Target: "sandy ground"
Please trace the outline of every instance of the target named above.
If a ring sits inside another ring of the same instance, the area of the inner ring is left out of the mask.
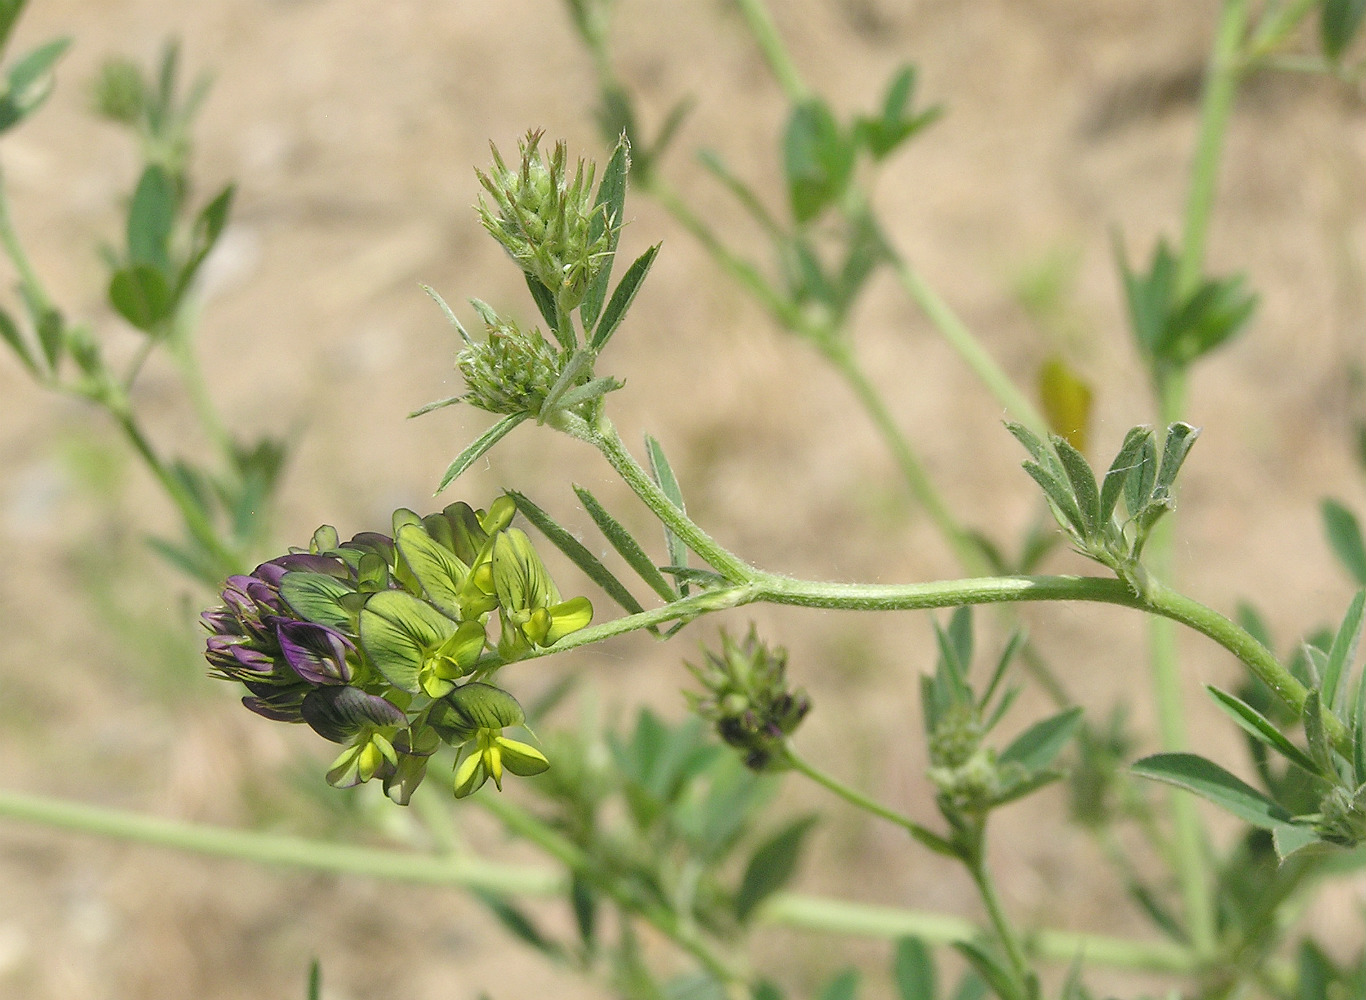
[[[18,223],[57,298],[123,356],[135,341],[102,303],[96,243],[117,238],[117,203],[137,172],[126,139],[87,114],[87,83],[109,53],[152,60],[165,37],[180,37],[189,67],[212,71],[216,83],[197,134],[201,192],[237,178],[239,205],[214,266],[199,344],[217,400],[241,432],[296,435],[277,531],[283,545],[328,520],[346,533],[384,526],[394,505],[425,507],[440,470],[486,419],[457,407],[409,424],[408,410],[453,391],[453,335],[416,283],[429,282],[455,303],[471,294],[530,317],[520,281],[469,211],[490,138],[508,149],[529,126],[601,155],[589,112],[593,78],[558,5],[547,0],[211,0],[47,0],[25,17],[17,48],[63,33],[76,37],[48,108],[0,144]],[[947,116],[881,174],[876,195],[892,237],[1015,377],[1028,386],[1044,356],[1061,350],[1096,387],[1095,454],[1105,460],[1131,424],[1152,420],[1152,407],[1124,327],[1109,241],[1115,229],[1143,256],[1158,235],[1176,236],[1195,128],[1195,81],[1218,6],[1208,0],[774,1],[774,13],[804,74],[843,114],[869,108],[900,60],[917,61],[925,99],[946,104]],[[179,818],[358,840],[393,820],[287,804],[302,758],[315,785],[325,751],[310,734],[249,718],[226,688],[204,678],[192,619],[207,598],[158,565],[139,541],[171,518],[139,467],[99,457],[116,439],[95,413],[37,390],[9,358],[0,365],[0,746],[7,786]],[[1191,385],[1190,418],[1205,429],[1183,482],[1178,574],[1189,592],[1221,610],[1246,597],[1262,608],[1283,642],[1341,613],[1351,589],[1322,544],[1315,507],[1323,494],[1366,508],[1351,443],[1361,404],[1366,136],[1361,98],[1324,81],[1278,77],[1251,86],[1232,124],[1209,256],[1215,273],[1244,269],[1263,300],[1251,334],[1201,367]],[[506,941],[467,900],[448,892],[262,869],[0,822],[0,996],[25,1000],[301,997],[308,960],[321,957],[331,1000],[604,994],[604,987],[558,974]],[[847,392],[807,349],[778,333],[654,204],[630,202],[626,253],[663,239],[664,251],[608,366],[628,383],[611,410],[629,441],[650,430],[670,451],[697,519],[757,565],[816,578],[917,580],[956,575],[951,556],[898,484],[891,461]],[[758,245],[739,214],[688,155],[709,146],[763,188],[774,190],[780,95],[728,4],[621,1],[618,67],[653,125],[683,93],[698,103],[665,171],[742,248]],[[916,676],[933,663],[929,621],[758,609],[725,617],[737,631],[751,617],[791,650],[793,670],[817,702],[802,739],[814,756],[918,817],[933,818],[918,744]],[[879,280],[857,312],[857,349],[960,516],[1004,541],[1019,537],[1038,507],[998,407],[887,279]],[[1087,840],[1062,826],[1063,797],[1050,791],[1004,817],[993,847],[1008,904],[1024,921],[1125,933],[1140,927]],[[968,883],[894,835],[829,808],[801,887],[852,898],[977,914]],[[1080,700],[1099,716],[1126,699],[1141,730],[1151,732],[1140,621],[1113,608],[1061,607],[1029,611],[1025,619]],[[629,510],[598,457],[567,440],[524,428],[463,480],[459,493],[477,504],[514,485],[576,527],[592,528],[566,486],[573,479]],[[679,660],[716,633],[709,620],[666,649],[628,641],[526,671],[527,693],[569,670],[584,672],[621,705],[681,715]],[[1193,729],[1211,752],[1237,763],[1236,741],[1199,693],[1201,683],[1235,679],[1236,664],[1198,637],[1181,637]],[[842,943],[768,932],[758,942],[764,961],[801,995],[842,962]],[[150,366],[138,400],[165,451],[196,448],[170,369]],[[1050,258],[1076,261],[1059,324],[1032,324],[1012,289]],[[1360,886],[1349,886],[1306,916],[1346,953],[1358,947]],[[874,995],[887,995],[882,944],[854,944]],[[521,857],[474,823],[470,835],[500,856]],[[823,803],[799,789],[790,808]],[[1063,553],[1049,569],[1082,568]]]

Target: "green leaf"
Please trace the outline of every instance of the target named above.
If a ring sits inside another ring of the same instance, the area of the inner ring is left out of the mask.
[[[116,310],[134,327],[149,333],[155,331],[158,325],[170,316],[174,306],[171,291],[161,271],[148,264],[137,264],[128,268],[118,270],[112,277],[108,292],[109,300]]]
[[[659,442],[650,435],[646,435],[646,447],[652,477],[666,497],[680,512],[686,512],[679,484]],[[671,566],[683,568],[688,565],[688,552],[686,544],[665,525],[666,546]],[[689,591],[685,584],[680,586],[680,593],[685,597]]]
[[[212,590],[222,586],[225,570],[232,571],[224,566],[210,553],[205,551],[197,541],[185,544],[177,544],[162,538],[150,536],[145,539],[145,543],[164,560],[172,566],[189,577],[202,583]]]
[[[519,940],[545,955],[554,958],[560,957],[562,950],[559,945],[546,938],[529,916],[502,896],[492,891],[476,887],[469,890],[493,915],[503,927]]]
[[[839,973],[825,986],[820,995],[820,1000],[853,1000],[857,997],[860,977],[857,969],[849,968]]]
[[[555,382],[547,392],[541,405],[537,418],[538,426],[543,425],[547,417],[557,409],[567,407],[562,401],[566,394],[582,374],[590,371],[594,359],[592,353],[586,350],[577,349],[571,351],[568,359]]]
[[[958,941],[952,944],[1001,1000],[1023,1000],[1020,990],[1016,985],[1013,976],[1000,960],[980,946],[972,942]]]
[[[899,997],[903,1000],[935,1000],[937,993],[936,973],[932,957],[924,942],[920,938],[907,936],[896,940],[893,964],[893,978]]]
[[[44,44],[24,55],[8,70],[3,94],[0,98],[0,132],[11,128],[38,108],[52,91],[53,81],[50,71],[72,42],[70,38],[62,38]]]
[[[590,222],[588,237],[590,242],[596,242],[610,226],[609,245],[606,258],[596,278],[586,291],[579,310],[584,331],[592,330],[601,311],[609,283],[623,216],[631,158],[630,141],[623,135],[618,141],[600,181],[595,201],[595,212]]]
[[[1361,632],[1363,609],[1366,604],[1366,590],[1358,591],[1353,599],[1330,648],[1327,663],[1323,674],[1322,689],[1326,694],[1326,706],[1329,710],[1336,711],[1342,699],[1347,676],[1354,663]]]
[[[661,244],[654,244],[632,263],[613,292],[605,310],[602,314],[602,320],[592,335],[591,344],[594,351],[601,351],[619,326],[633,302],[659,251]]]
[[[1335,773],[1332,749],[1325,730],[1321,693],[1318,688],[1313,688],[1305,699],[1302,711],[1302,721],[1310,754],[1318,764],[1320,773],[1331,774]]]
[[[15,24],[26,5],[27,0],[0,0],[0,51],[6,45]]]
[[[446,470],[435,492],[439,494],[504,436],[529,417],[526,413],[506,415],[462,451]]]
[[[180,298],[188,288],[202,264],[216,244],[226,226],[235,192],[235,185],[228,185],[199,212],[191,231],[191,241],[189,251],[176,283],[175,297]]]
[[[1296,824],[1283,824],[1272,828],[1273,845],[1278,861],[1284,862],[1291,854],[1322,841],[1312,827]]]
[[[750,858],[734,903],[736,919],[742,923],[746,922],[762,902],[785,886],[795,874],[800,854],[807,836],[816,822],[816,816],[804,816],[790,824],[759,846]]]
[[[595,890],[576,872],[571,878],[570,893],[570,900],[581,942],[586,952],[591,955],[596,950],[596,924],[597,904]]]
[[[1269,830],[1281,824],[1290,822],[1291,816],[1285,809],[1215,763],[1197,755],[1188,753],[1161,753],[1139,760],[1130,769],[1140,776],[1172,784],[1198,794],[1255,827]]]
[[[285,573],[280,585],[280,593],[286,604],[299,616],[315,623],[347,631],[355,628],[356,618],[355,612],[347,609],[343,601],[355,593],[353,589],[337,578],[321,573],[301,571]]]
[[[438,647],[457,631],[457,624],[425,602],[404,591],[389,590],[373,594],[360,614],[359,636],[366,653],[385,678],[396,687],[412,693],[419,692],[418,677],[426,654]]]
[[[1211,685],[1206,685],[1206,689],[1229,716],[1253,738],[1275,750],[1292,763],[1310,775],[1322,775],[1321,769],[1317,763],[1276,728],[1274,724],[1254,708],[1238,698]]]
[[[784,164],[790,203],[794,217],[799,224],[813,219],[842,195],[852,174],[855,158],[855,144],[844,135],[828,106],[818,98],[810,98],[796,104],[789,117],[784,136]]]
[[[643,607],[617,578],[580,542],[566,529],[553,520],[550,515],[523,494],[516,491],[507,491],[507,495],[513,499],[519,511],[599,587],[629,613],[634,614],[643,612]]]
[[[1151,447],[1153,432],[1149,427],[1137,426],[1128,432],[1120,449],[1103,479],[1100,493],[1099,510],[1100,523],[1105,524],[1109,522],[1115,510],[1131,472],[1135,472],[1141,465],[1145,442]]]
[[[668,602],[676,600],[679,595],[672,585],[667,581],[632,535],[608,512],[601,505],[587,489],[574,485],[574,490],[587,511],[604,535],[622,557],[661,598]]]
[[[1101,505],[1099,492],[1094,474],[1084,456],[1062,436],[1056,436],[1051,441],[1063,467],[1084,526],[1084,537],[1091,538],[1095,536],[1101,523],[1100,513]]]
[[[310,968],[307,986],[307,1000],[322,1000],[322,994],[321,990],[322,984],[320,961],[315,958],[312,962]]]
[[[623,387],[624,383],[609,376],[596,378],[587,383],[565,392],[558,401],[558,408],[565,410],[570,410],[592,399],[598,398]]]
[[[558,326],[557,308],[554,294],[540,279],[527,272],[525,276],[527,285],[540,313],[553,332]]]
[[[1359,585],[1366,585],[1366,550],[1359,522],[1355,515],[1343,505],[1334,500],[1325,498],[1321,503],[1321,512],[1325,533],[1330,546],[1339,561]]]
[[[1048,766],[1072,737],[1081,721],[1083,709],[1079,706],[1074,706],[1045,719],[1028,728],[1002,751],[999,757],[1000,764],[1020,763],[1028,774],[1040,773]]]
[[[1329,59],[1335,61],[1339,60],[1354,38],[1366,13],[1366,0],[1325,0],[1321,11],[1320,34],[1324,52]]]
[[[1058,523],[1066,530],[1075,536],[1079,542],[1085,539],[1088,534],[1085,520],[1070,487],[1061,478],[1056,478],[1047,470],[1037,463],[1026,461],[1022,466],[1044,493],[1050,509]]]
[[[1136,518],[1147,506],[1152,496],[1157,474],[1158,462],[1154,436],[1150,434],[1144,437],[1136,455],[1134,467],[1124,481],[1123,491],[1127,513],[1130,518]]]
[[[1159,497],[1169,495],[1179,471],[1200,432],[1199,429],[1187,423],[1178,421],[1171,424],[1168,428],[1163,448],[1161,463],[1157,475],[1154,492]]]
[[[37,363],[31,352],[28,344],[8,312],[0,308],[0,337],[9,345],[23,365],[32,373],[36,375],[40,372]]]
[[[164,168],[154,164],[143,171],[130,203],[127,224],[128,261],[131,266],[146,265],[159,272],[164,282],[170,271],[169,247],[178,205],[178,198],[175,183]]]

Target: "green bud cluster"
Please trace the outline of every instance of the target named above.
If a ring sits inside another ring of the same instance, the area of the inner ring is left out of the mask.
[[[1328,790],[1320,802],[1318,816],[1313,819],[1312,826],[1319,838],[1327,842],[1346,847],[1354,847],[1366,841],[1366,784],[1353,790],[1337,785]]]
[[[531,131],[519,144],[520,162],[514,169],[507,166],[496,147],[492,149],[494,165],[490,175],[477,170],[478,178],[493,200],[492,207],[481,197],[477,208],[484,226],[521,268],[552,292],[560,308],[568,312],[579,306],[595,278],[610,259],[619,220],[607,217],[607,207],[594,199],[594,165],[580,159],[571,177],[566,144],[557,142],[547,162],[540,149],[541,131]]]
[[[330,525],[317,529],[309,546],[265,563],[250,575],[230,578],[220,607],[203,615],[211,633],[206,654],[214,676],[240,682],[248,689],[245,706],[270,719],[306,723],[325,738],[346,745],[327,773],[328,783],[345,788],[380,777],[390,797],[404,805],[423,778],[430,758],[445,744],[459,753],[454,782],[456,796],[469,795],[491,777],[500,788],[504,770],[524,776],[544,772],[549,762],[532,744],[503,735],[506,728],[525,726],[524,713],[513,696],[488,682],[497,669],[590,624],[593,609],[585,596],[564,602],[525,532],[510,526],[516,506],[503,496],[484,512],[459,502],[424,518],[405,508],[394,512],[392,536],[367,531],[343,543]],[[486,632],[495,613],[501,626],[496,644]]]
[[[724,741],[742,752],[747,766],[756,771],[779,769],[784,766],[784,743],[810,709],[810,700],[802,689],[790,689],[786,677],[787,652],[782,648],[770,649],[760,639],[753,627],[739,644],[723,631],[721,638],[722,647],[719,653],[704,650],[705,659],[701,666],[686,665],[706,690],[705,694],[687,693],[693,711],[713,724]]]
[[[456,360],[456,365],[463,376],[468,389],[462,400],[492,413],[540,415],[549,394],[560,378],[569,355],[550,344],[536,327],[526,333],[514,322],[501,319],[482,303],[475,302],[487,327],[487,339],[482,342],[468,340]],[[590,380],[591,372],[585,369],[577,385]]]

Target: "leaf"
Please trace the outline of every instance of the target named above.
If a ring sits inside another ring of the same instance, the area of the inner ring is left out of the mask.
[[[440,493],[504,436],[529,417],[526,413],[506,415],[462,451],[446,470],[435,492]]]
[[[15,24],[26,5],[27,0],[0,0],[0,51],[7,43]]]
[[[596,948],[596,939],[595,932],[596,926],[597,904],[595,890],[576,872],[571,878],[570,891],[570,900],[581,942],[589,955],[593,954]]]
[[[612,267],[623,217],[631,161],[629,140],[624,135],[619,138],[601,178],[595,200],[595,211],[589,225],[588,239],[591,243],[599,239],[605,231],[609,232],[608,248],[597,277],[586,291],[579,310],[584,330],[591,331],[600,314],[610,280]]]
[[[656,483],[669,501],[681,512],[686,512],[679,484],[659,442],[650,435],[646,435],[647,454],[652,475]],[[685,568],[688,562],[688,551],[685,543],[665,525],[666,546],[671,566]],[[689,591],[686,585],[680,585],[680,593],[685,597]]]
[[[796,104],[787,122],[784,137],[784,165],[790,203],[794,218],[800,224],[811,220],[842,195],[852,174],[855,157],[855,145],[842,132],[828,106],[818,98],[810,98]]]
[[[31,352],[28,344],[11,317],[6,310],[0,309],[0,337],[9,345],[23,365],[32,373],[36,375],[40,372],[37,363]]]
[[[636,540],[611,514],[607,512],[587,489],[574,485],[574,490],[587,511],[604,535],[622,557],[653,590],[668,603],[678,599],[678,593],[659,571]]]
[[[522,493],[509,490],[506,495],[510,496],[516,504],[519,511],[597,585],[630,614],[643,613],[643,607],[617,578],[580,542],[567,530],[556,522],[541,508]]]
[[[1063,467],[1085,527],[1084,537],[1090,538],[1095,536],[1100,526],[1100,496],[1094,474],[1084,456],[1063,437],[1054,437],[1052,443]]]
[[[1322,842],[1312,827],[1295,824],[1281,824],[1272,829],[1273,845],[1278,861],[1282,862],[1294,853],[1305,848]]]
[[[1079,706],[1074,706],[1045,719],[1028,728],[1002,751],[998,759],[1001,764],[1020,763],[1030,775],[1041,772],[1049,765],[1074,734],[1082,718],[1083,709]]]
[[[1215,763],[1197,755],[1188,753],[1163,753],[1150,756],[1134,763],[1130,769],[1140,776],[1172,784],[1198,794],[1255,827],[1269,830],[1291,820],[1289,812]]]
[[[235,193],[235,186],[229,184],[199,212],[192,227],[190,249],[177,281],[175,294],[178,299],[188,288],[202,264],[217,243],[226,225]]]
[[[1322,689],[1326,694],[1326,708],[1336,711],[1341,700],[1346,678],[1354,663],[1361,632],[1363,609],[1366,604],[1366,589],[1357,592],[1345,616],[1330,648],[1327,663],[1323,672]]]
[[[1153,495],[1161,497],[1169,495],[1179,471],[1200,432],[1198,428],[1184,422],[1177,421],[1169,425],[1163,447],[1161,463],[1157,475]]]
[[[160,272],[164,282],[170,271],[169,247],[178,205],[178,198],[174,182],[165,169],[153,163],[143,171],[130,202],[127,224],[128,259],[131,265],[146,265]]]
[[[558,408],[565,410],[570,410],[592,399],[598,398],[623,387],[624,383],[610,377],[600,377],[566,392],[558,401]]]
[[[893,964],[893,978],[899,997],[903,1000],[935,1000],[937,994],[936,973],[932,957],[924,942],[920,938],[907,936],[896,940]]]
[[[1326,498],[1321,501],[1321,512],[1325,533],[1330,546],[1339,561],[1359,585],[1366,585],[1366,549],[1358,519],[1349,509],[1334,500]]]
[[[857,969],[849,968],[839,973],[825,986],[820,995],[820,1000],[853,1000],[857,997],[860,977]]]
[[[1310,775],[1322,775],[1321,769],[1312,758],[1292,742],[1256,709],[1234,696],[1210,685],[1206,685],[1206,689],[1216,700],[1224,711],[1253,738],[1275,750],[1292,763]]]
[[[1052,513],[1059,524],[1080,542],[1086,538],[1088,533],[1085,520],[1070,487],[1061,478],[1056,478],[1042,466],[1034,462],[1027,461],[1022,465],[1025,470],[1042,490]]]
[[[526,283],[539,311],[553,332],[558,326],[557,308],[554,294],[540,279],[529,273],[525,273]]]
[[[1303,705],[1302,720],[1310,755],[1318,764],[1320,773],[1334,774],[1333,753],[1325,729],[1321,694],[1318,687],[1310,690]]]
[[[613,292],[605,310],[602,314],[602,320],[592,335],[591,346],[596,351],[601,351],[619,326],[633,302],[659,251],[661,244],[654,244],[632,263]]]
[[[1151,499],[1156,478],[1158,463],[1154,436],[1150,434],[1144,437],[1135,457],[1135,465],[1125,480],[1123,490],[1126,510],[1129,518],[1137,518],[1147,505]]]
[[[310,968],[307,986],[307,1000],[322,1000],[322,994],[321,990],[322,982],[320,961],[315,958],[312,962]]]
[[[749,860],[734,902],[735,918],[742,923],[746,922],[762,902],[785,886],[795,873],[803,845],[817,818],[809,815],[794,821],[758,847]]]
[[[52,91],[53,83],[50,71],[72,42],[70,38],[62,38],[44,44],[24,55],[9,69],[0,99],[0,131],[11,128],[38,108]]]
[[[110,302],[123,318],[136,328],[149,333],[154,332],[159,324],[171,314],[174,304],[169,287],[161,271],[147,264],[137,264],[131,267],[117,270],[112,277],[108,291]]]
[[[1131,472],[1136,471],[1142,462],[1142,454],[1146,443],[1150,445],[1153,438],[1151,428],[1138,425],[1130,430],[1104,477],[1101,486],[1099,515],[1102,524],[1108,523],[1113,515]]]
[[[975,943],[966,941],[957,941],[952,944],[967,960],[972,967],[1001,1000],[1022,1000],[1019,989],[1015,984],[1013,976],[997,958]]]
[[[476,887],[469,890],[514,937],[545,955],[557,959],[562,951],[559,945],[547,939],[527,914],[500,895],[490,890]]]
[[[1366,13],[1366,0],[1325,0],[1321,13],[1320,28],[1320,35],[1325,55],[1331,60],[1335,61],[1339,60],[1352,41]]]

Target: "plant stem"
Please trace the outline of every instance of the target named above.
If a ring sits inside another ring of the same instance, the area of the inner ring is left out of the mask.
[[[545,894],[563,892],[564,880],[558,873],[524,866],[505,865],[461,855],[434,856],[363,846],[352,846],[311,839],[191,823],[9,791],[0,791],[0,816],[100,836],[260,864],[379,878],[399,882],[451,885],[510,893]]]
[[[1247,0],[1224,0],[1208,67],[1201,105],[1201,119],[1186,205],[1176,291],[1178,302],[1192,295],[1202,282],[1207,240],[1227,126],[1242,71],[1241,52],[1248,19]],[[1193,800],[1173,789],[1168,794],[1173,819],[1176,872],[1181,891],[1188,932],[1197,954],[1208,956],[1215,950],[1217,939],[1216,916],[1203,825]],[[1174,627],[1170,621],[1155,617],[1149,624],[1150,657],[1161,743],[1166,752],[1184,751],[1187,746],[1184,700]],[[1183,417],[1187,385],[1185,366],[1163,365],[1155,368],[1154,377],[1160,420],[1165,426]],[[1157,576],[1171,577],[1173,531],[1171,523],[1160,526],[1149,546],[1147,562]]]
[[[1030,968],[1018,935],[1005,912],[995,888],[994,882],[985,864],[985,846],[979,830],[978,844],[973,857],[966,859],[967,866],[981,897],[997,939],[1006,954],[1022,996],[1030,995],[1029,983],[1035,978]]]
[[[737,990],[748,985],[748,975],[717,952],[691,928],[691,920],[685,920],[673,910],[637,897],[612,878],[603,876],[579,847],[530,813],[503,796],[485,794],[475,801],[502,822],[509,831],[530,841],[616,902],[625,912],[638,914],[693,956],[705,969],[734,995],[741,995]]]
[[[920,824],[853,789],[817,768],[799,755],[789,740],[785,744],[785,760],[793,769],[809,778],[858,809],[902,827],[916,840],[938,853],[953,854],[955,849],[949,842]]]
[[[465,856],[435,856],[375,847],[356,847],[309,839],[190,823],[0,789],[0,817],[106,838],[242,861],[417,884],[460,886],[516,895],[561,896],[567,889],[562,873],[525,865],[506,865]],[[917,934],[935,943],[974,939],[979,931],[971,922],[940,914],[803,895],[783,893],[766,902],[757,915],[765,924],[830,933],[886,938]],[[1167,942],[1144,942],[1041,929],[1028,937],[1025,948],[1037,957],[1066,962],[1083,952],[1091,962],[1117,967],[1176,973],[1190,972],[1194,965],[1188,950]],[[494,796],[487,793],[474,799],[477,803]]]
[[[2,175],[0,175],[0,245],[13,264],[30,303],[37,313],[44,313],[52,309],[52,304],[25,251],[14,227],[9,202],[7,188]]]
[[[1006,411],[1007,415],[1046,439],[1049,431],[1047,422],[949,306],[900,255],[892,255],[891,266],[900,284],[948,343]]]
[[[789,99],[795,103],[807,99],[809,92],[785,47],[769,12],[761,0],[736,0],[737,5],[745,18],[751,32],[775,77]]]

